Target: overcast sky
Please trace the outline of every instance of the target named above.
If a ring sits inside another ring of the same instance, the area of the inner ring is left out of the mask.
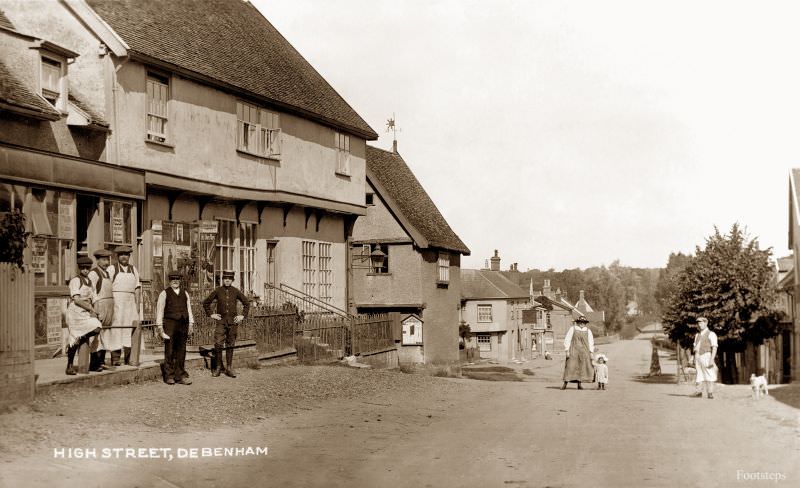
[[[254,4],[381,136],[370,144],[391,149],[391,135],[384,130],[387,117],[397,114],[399,151],[457,234],[472,251],[461,267],[478,268],[498,248],[504,268],[516,261],[520,268],[587,268],[620,260],[625,266],[664,267],[670,251],[692,252],[717,226],[726,231],[737,220],[777,255],[788,255],[788,176],[791,166],[800,166],[800,65],[798,61],[800,5],[793,2],[498,1],[430,0],[255,0]]]

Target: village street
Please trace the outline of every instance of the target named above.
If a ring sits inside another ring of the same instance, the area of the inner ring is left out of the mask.
[[[599,346],[610,359],[609,390],[559,391],[560,361],[537,360],[518,366],[534,371],[520,382],[498,382],[428,377],[391,372],[353,370],[337,367],[279,367],[243,371],[237,380],[210,378],[206,372],[194,372],[195,384],[189,387],[147,384],[90,391],[93,403],[69,391],[38,401],[32,409],[1,415],[0,486],[82,486],[157,486],[170,487],[241,486],[462,486],[797,486],[800,477],[797,409],[775,399],[784,398],[793,386],[779,388],[772,397],[755,402],[746,386],[722,386],[714,400],[690,398],[691,386],[674,384],[670,375],[661,382],[636,381],[649,370],[650,342],[640,339]],[[268,455],[195,459],[53,459],[53,447],[97,448],[130,447],[147,448],[268,447]],[[276,389],[259,398],[266,384],[279,385],[296,384],[297,388],[279,393],[287,401],[275,403]],[[214,391],[240,396],[228,409]],[[77,408],[92,409],[104,418],[92,429],[91,416]],[[321,391],[326,381],[335,381],[342,394]],[[780,480],[747,480],[756,473],[771,473]],[[664,354],[661,362],[665,373],[675,372]],[[165,400],[164,394],[177,398],[175,402]]]

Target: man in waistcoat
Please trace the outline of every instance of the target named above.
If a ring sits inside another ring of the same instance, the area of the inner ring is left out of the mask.
[[[164,354],[164,363],[165,383],[172,385],[176,383],[187,385],[192,383],[184,368],[186,349],[186,342],[189,334],[193,332],[194,322],[189,295],[181,285],[181,274],[177,272],[169,272],[170,286],[160,293],[157,301],[156,316],[157,333],[165,339]],[[164,333],[168,337],[163,337]]]
[[[695,397],[702,397],[703,389],[705,387],[709,399],[713,399],[714,384],[717,380],[717,373],[718,369],[715,362],[718,346],[717,335],[708,328],[708,319],[700,316],[697,320],[697,324],[700,330],[695,336],[694,343],[694,351],[696,374],[696,390]]]
[[[250,306],[250,300],[238,289],[232,286],[235,272],[225,270],[222,276],[223,286],[218,287],[202,302],[206,314],[216,321],[214,337],[214,346],[216,363],[212,376],[219,377],[222,360],[221,350],[226,345],[226,363],[225,374],[230,377],[235,378],[236,374],[232,367],[233,355],[237,334],[238,324],[247,316]],[[240,316],[237,312],[237,300],[243,304],[243,311]],[[211,305],[216,300],[216,313],[211,314]]]
[[[115,331],[111,329],[114,316],[114,303],[112,289],[113,270],[109,269],[111,253],[104,249],[94,251],[95,265],[88,275],[93,291],[92,305],[96,312],[103,327],[100,333],[99,343],[92,357],[90,369],[94,371],[111,370],[115,369],[113,358],[114,351],[111,337]],[[106,350],[112,351],[112,361],[109,366],[105,366]]]

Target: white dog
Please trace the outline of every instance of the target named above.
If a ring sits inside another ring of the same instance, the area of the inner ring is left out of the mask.
[[[753,397],[757,400],[761,398],[762,392],[764,395],[768,395],[768,382],[764,374],[757,376],[755,374],[751,374],[750,381],[751,387],[753,391]]]

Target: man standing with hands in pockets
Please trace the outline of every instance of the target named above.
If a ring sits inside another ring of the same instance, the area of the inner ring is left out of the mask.
[[[238,325],[248,314],[250,306],[250,300],[238,289],[232,286],[234,271],[225,270],[222,275],[223,286],[218,287],[202,302],[206,315],[217,321],[214,336],[214,347],[216,363],[212,376],[219,377],[222,364],[221,350],[226,345],[226,360],[225,375],[235,379],[236,374],[232,366],[233,356],[237,333]],[[237,315],[237,300],[243,304],[243,311],[241,315]],[[216,313],[211,314],[211,305],[216,300]]]

